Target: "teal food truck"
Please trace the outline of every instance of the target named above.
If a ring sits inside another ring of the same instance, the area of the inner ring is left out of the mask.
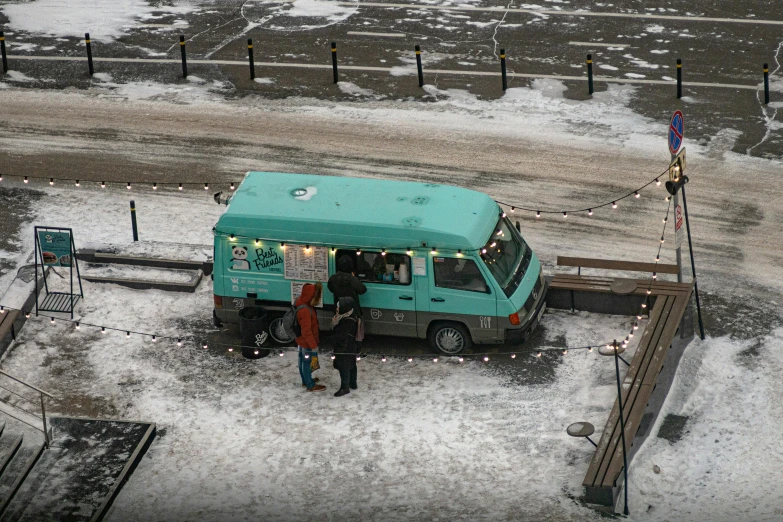
[[[427,339],[438,352],[452,356],[470,349],[473,344],[524,342],[544,313],[546,285],[538,259],[497,203],[484,193],[441,184],[250,171],[227,203],[228,207],[214,228],[214,317],[217,322],[239,322],[239,311],[249,307],[265,309],[269,321],[268,334],[276,343],[291,343],[282,326],[282,317],[307,282],[323,282],[323,299],[317,310],[321,329],[328,330],[334,311],[334,298],[325,285],[340,259],[350,255],[354,272],[368,289],[360,298],[366,333]]]

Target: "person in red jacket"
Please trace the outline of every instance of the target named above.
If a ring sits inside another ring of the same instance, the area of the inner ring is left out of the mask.
[[[324,391],[327,387],[317,384],[312,376],[311,367],[311,357],[317,354],[319,343],[319,326],[315,306],[321,299],[321,283],[314,284],[304,284],[300,297],[295,301],[295,306],[306,305],[297,312],[297,320],[301,330],[301,336],[297,337],[296,341],[299,348],[299,370],[302,381],[308,392]]]

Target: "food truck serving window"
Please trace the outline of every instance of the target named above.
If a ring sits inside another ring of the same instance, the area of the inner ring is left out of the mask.
[[[356,275],[362,282],[369,283],[404,285],[410,285],[411,281],[410,257],[404,254],[378,251],[337,250],[336,255],[336,265],[338,269],[350,260],[352,273]]]
[[[503,290],[506,296],[510,297],[516,290],[523,279],[532,257],[532,251],[526,244],[520,235],[507,218],[501,218],[497,224],[486,244],[481,251],[481,257],[495,279]]]

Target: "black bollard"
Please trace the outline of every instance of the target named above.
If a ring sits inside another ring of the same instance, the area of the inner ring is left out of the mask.
[[[8,73],[8,66],[7,61],[5,41],[4,32],[0,30],[0,52],[2,56],[2,61],[3,73]]]
[[[682,96],[682,60],[678,57],[676,66],[677,70],[676,69],[677,75],[677,97],[679,100]]]
[[[86,50],[87,52],[88,64],[89,74],[92,76],[94,72],[93,62],[91,48],[91,42],[90,38],[89,33],[85,33]]]
[[[331,45],[332,60],[333,72],[333,80],[336,85],[338,82],[338,76],[337,55],[336,42],[332,42]]]
[[[180,35],[180,42],[181,56],[182,64],[183,78],[187,78],[188,73],[187,71],[186,52],[185,43],[185,39],[184,35]]]
[[[769,72],[768,63],[763,63],[764,82],[765,100],[765,104],[769,104],[770,100],[769,89]]]
[[[515,225],[518,232],[521,232],[521,225],[519,221],[516,221]]]
[[[589,95],[592,95],[594,93],[593,72],[593,63],[591,54],[587,54],[586,62],[587,66],[588,80],[588,87]]]
[[[130,202],[131,220],[132,225],[133,241],[138,241],[138,235],[136,215],[135,201],[131,200]]]
[[[500,49],[501,74],[502,78],[502,87],[504,91],[507,90],[507,84],[506,61],[506,55],[504,49]]]
[[[249,63],[250,71],[250,75],[251,81],[255,79],[254,59],[253,54],[253,46],[252,39],[249,38],[247,41],[248,47]]]
[[[415,51],[417,66],[418,74],[419,88],[423,87],[424,83],[421,56],[420,46],[415,44]]]

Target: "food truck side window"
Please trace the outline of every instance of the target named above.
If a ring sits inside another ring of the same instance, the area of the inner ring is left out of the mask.
[[[351,260],[353,267],[353,272],[362,282],[371,283],[402,285],[410,285],[411,281],[410,257],[404,254],[396,253],[387,253],[383,256],[381,251],[368,251],[362,250],[357,254],[357,250],[337,250],[335,259],[339,261],[344,256],[348,256]]]
[[[485,293],[489,293],[489,289],[484,278],[475,262],[469,259],[459,258],[434,257],[433,261],[435,284],[438,287]]]

